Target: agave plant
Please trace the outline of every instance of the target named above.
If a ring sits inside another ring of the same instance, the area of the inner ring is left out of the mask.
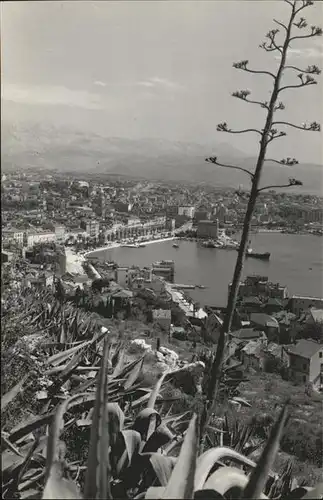
[[[112,384],[122,381],[123,390],[131,389],[137,378],[141,361],[124,366],[122,362],[122,349],[116,350],[111,357],[111,347],[105,338],[95,392],[79,392],[68,397],[51,412],[39,416],[36,422],[25,423],[7,435],[3,435],[3,444],[6,448],[3,459],[3,474],[4,480],[3,497],[39,498],[39,492],[43,489],[42,498],[228,498],[232,497],[251,498],[279,498],[279,485],[271,469],[277,452],[287,413],[287,405],[283,408],[260,457],[257,464],[241,453],[227,446],[221,446],[210,449],[198,456],[199,442],[199,424],[196,414],[191,420],[177,458],[171,455],[175,444],[182,438],[173,432],[176,425],[185,415],[169,416],[163,419],[155,408],[159,392],[169,373],[164,373],[153,390],[148,391],[136,400],[128,403],[131,411],[122,410]],[[87,466],[70,463],[66,460],[68,445],[63,442],[64,431],[76,419],[79,427],[86,426],[91,430]],[[319,486],[310,492],[297,488],[298,498],[320,498]],[[28,442],[30,434],[49,424],[49,435],[40,435]],[[5,400],[5,404],[23,388],[20,383]],[[75,416],[75,411],[84,412],[81,422]],[[134,418],[129,417],[136,407],[138,411]],[[85,481],[80,481],[81,474],[85,474]]]
[[[94,428],[97,394],[103,383],[101,379],[103,366],[105,371],[105,393],[110,400],[106,405],[108,409],[111,453],[111,465],[113,474],[111,481],[111,488],[129,488],[129,473],[132,455],[140,450],[142,460],[154,454],[160,447],[175,439],[175,434],[166,425],[175,425],[184,415],[168,416],[161,426],[161,416],[154,408],[159,398],[159,392],[170,373],[164,372],[155,389],[143,388],[137,382],[143,366],[144,356],[130,363],[125,362],[125,351],[121,344],[109,346],[109,355],[103,350],[100,356],[100,365],[86,366],[88,375],[85,379],[75,376],[75,370],[86,356],[91,357],[88,349],[94,346],[93,359],[97,354],[97,349],[103,339],[107,338],[108,332],[103,331],[92,339],[50,356],[46,361],[47,369],[45,373],[48,378],[52,378],[52,385],[45,391],[45,405],[39,415],[22,422],[8,432],[2,434],[3,490],[3,498],[10,498],[19,491],[19,495],[30,489],[30,485],[40,485],[44,480],[44,455],[47,451],[47,469],[50,462],[54,476],[62,469],[62,465],[58,466],[56,458],[60,456],[62,460],[65,456],[66,445],[59,437],[62,430],[74,428],[77,432]],[[24,388],[27,376],[2,398],[2,411],[5,411],[7,407]],[[53,421],[52,428],[48,438],[44,434],[39,440],[35,436]],[[64,471],[70,473],[82,470],[74,464],[65,463]],[[62,386],[71,381],[67,397],[61,392]],[[54,458],[49,461],[48,454],[54,454],[53,449],[58,450]],[[62,418],[65,414],[68,419],[66,423]],[[146,465],[149,469],[150,463],[149,459]],[[143,405],[148,405],[142,411]],[[152,458],[153,464],[157,460]]]

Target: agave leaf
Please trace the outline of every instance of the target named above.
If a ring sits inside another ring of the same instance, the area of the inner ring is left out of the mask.
[[[283,432],[287,416],[287,409],[288,401],[283,407],[277,420],[271,431],[269,438],[255,468],[252,472],[242,498],[257,499],[260,495],[265,487],[268,475],[276,457],[279,447],[280,440]]]
[[[50,474],[48,478],[43,492],[42,499],[51,500],[55,500],[60,498],[65,499],[82,499],[81,495],[77,488],[76,483],[70,480],[68,480],[62,477],[62,472],[61,467],[59,463],[55,463],[51,468]]]
[[[150,500],[158,500],[162,498],[164,498],[163,495],[165,491],[165,487],[149,487],[146,492],[144,498]],[[138,497],[135,498],[139,498],[139,495]]]
[[[69,379],[72,374],[81,362],[83,357],[83,351],[80,352],[75,354],[72,358],[67,364],[63,371],[60,373],[59,378],[59,385],[63,385],[66,380]]]
[[[21,465],[24,461],[25,457],[23,456],[18,456],[13,453],[8,451],[4,451],[1,455],[1,468],[2,474],[8,472],[12,473],[16,468],[21,466]]]
[[[7,447],[11,451],[18,456],[23,457],[23,456],[17,447],[16,447],[8,440],[7,435],[3,432],[1,432],[1,442],[2,450],[5,450]]]
[[[152,433],[156,430],[161,423],[161,418],[159,414],[156,410],[150,408],[146,408],[141,411],[137,416],[132,428],[140,433],[143,441],[147,441]]]
[[[249,402],[242,398],[238,397],[233,397],[232,400],[233,401],[238,403],[242,405],[241,406],[247,407],[251,407],[252,406]]]
[[[173,423],[181,420],[190,413],[192,413],[189,411],[187,411],[180,414],[172,415],[164,417],[163,418],[163,424]]]
[[[40,440],[40,436],[38,433],[38,435],[34,442],[30,448],[24,460],[24,461],[21,465],[17,478],[17,486],[21,482],[22,478],[26,472],[29,465],[31,461],[33,455],[36,451],[37,447],[39,446]]]
[[[224,447],[217,447],[208,450],[198,457],[197,462],[195,478],[195,491],[202,490],[210,472],[216,463],[217,463],[224,459],[231,459],[229,460],[251,467],[255,467],[256,463],[241,454],[230,448]]]
[[[149,400],[151,390],[136,400],[132,402],[131,406],[133,407],[131,408],[135,408],[142,405],[145,401]]]
[[[214,490],[210,490],[204,489],[203,490],[199,490],[194,493],[194,500],[224,500],[225,498],[224,496]]]
[[[115,465],[116,475],[119,476],[122,471],[126,466],[130,465],[133,458],[139,451],[141,442],[141,438],[140,434],[136,431],[132,430],[124,430],[119,433],[116,443],[114,447],[111,451],[111,458],[115,461]]]
[[[25,480],[19,484],[18,489],[19,493],[31,488],[33,486],[37,484],[45,475],[45,468],[44,470],[40,469],[39,468],[35,474],[27,480]]]
[[[92,336],[94,337],[90,340],[86,341],[63,352],[60,352],[49,357],[45,362],[45,364],[50,364],[55,366],[58,365],[69,358],[72,355],[80,349],[83,349],[88,346],[94,344],[92,343],[99,342],[105,336],[106,332],[100,332],[99,334]]]
[[[161,453],[152,453],[149,460],[159,481],[162,486],[167,486],[169,480],[174,467],[176,463],[176,458],[172,457],[168,457],[160,454]]]
[[[111,376],[112,379],[118,377],[122,371],[124,367],[125,350],[122,346],[122,344],[120,344],[120,345],[117,349],[111,361],[112,361],[112,365],[114,368],[114,370]]]
[[[157,382],[155,386],[155,387],[151,393],[147,404],[147,408],[151,408],[154,409],[157,397],[160,391],[162,385],[166,376],[170,373],[170,370],[166,370],[161,376]]]
[[[84,496],[87,498],[100,499],[108,499],[112,498],[110,488],[110,471],[109,456],[108,452],[109,448],[108,416],[107,405],[107,377],[109,353],[109,343],[105,340],[104,348],[99,375],[96,395],[96,399],[93,413],[92,422],[90,444],[85,482]]]
[[[17,425],[10,433],[9,438],[11,442],[15,442],[28,434],[41,427],[50,423],[52,419],[55,415],[55,409],[47,414],[34,417],[34,416],[29,419],[27,423],[23,422]],[[88,409],[92,407],[95,400],[95,394],[81,393],[73,396],[73,402],[69,401],[69,410],[75,410]]]
[[[163,495],[162,499],[170,499],[174,498],[179,499],[193,499],[194,495],[194,478],[196,466],[196,459],[198,448],[198,423],[196,414],[194,414],[192,418],[184,439],[179,456]]]
[[[139,363],[135,366],[129,374],[124,384],[124,389],[126,390],[133,386],[133,385],[137,379],[142,369],[144,361],[144,358],[141,358]]]
[[[132,430],[122,430],[121,433],[124,439],[124,441],[129,460],[130,463],[134,454],[135,455],[138,452],[141,440],[141,437],[139,432]]]
[[[39,494],[39,490],[35,489],[30,489],[20,492],[19,495],[20,499],[24,500],[25,499],[29,499],[38,498]]]
[[[145,357],[145,353],[143,356],[137,359],[125,366],[119,374],[118,377],[121,379],[125,378],[133,369],[134,367],[140,363]]]
[[[159,448],[167,444],[174,439],[175,435],[165,426],[167,425],[161,424],[152,434],[147,441],[144,446],[142,452],[145,453],[153,452],[157,452]]]
[[[164,449],[164,453],[165,455],[169,455],[174,449],[181,445],[184,440],[184,437],[179,437],[181,438],[178,438],[172,442],[167,446]]]
[[[79,399],[80,395],[74,395],[69,398],[59,405],[56,412],[51,426],[50,426],[48,439],[47,446],[46,469],[46,479],[48,479],[51,473],[51,469],[54,464],[59,461],[59,438],[62,431],[64,427],[64,416],[70,404],[77,399]]]
[[[45,362],[45,364],[50,365],[56,366],[60,364],[65,361],[74,354],[81,349],[83,349],[87,346],[91,344],[92,342],[93,341],[89,340],[68,349],[62,352],[57,353],[49,357]]]
[[[33,416],[26,421],[28,422],[21,422],[10,431],[9,440],[13,443],[17,441],[35,430],[45,425],[48,425],[55,414],[55,411],[52,411],[44,415],[37,416]]]
[[[20,392],[22,390],[23,386],[28,378],[29,375],[27,374],[9,391],[1,397],[1,412],[3,412],[7,406],[11,403]]]
[[[321,482],[318,484],[313,488],[309,489],[302,498],[302,499],[306,500],[315,499],[322,499],[323,497],[323,482]]]
[[[224,496],[225,498],[230,497],[239,498],[242,494],[245,487],[248,482],[248,477],[239,469],[232,467],[225,466],[219,468],[212,474],[209,477],[204,485],[203,490],[212,490]],[[264,500],[268,498],[262,493],[259,498]]]

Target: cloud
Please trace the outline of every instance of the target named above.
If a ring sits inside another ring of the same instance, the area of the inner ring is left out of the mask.
[[[24,85],[7,83],[3,83],[1,89],[2,99],[19,103],[44,105],[60,105],[90,109],[102,109],[102,103],[100,97],[96,94],[90,93],[86,91],[76,90],[72,90],[63,86],[42,86]]]
[[[288,56],[291,58],[300,58],[298,57],[307,58],[318,58],[322,57],[323,53],[322,47],[319,49],[315,47],[308,47],[310,48],[296,49],[292,49],[292,48],[288,50]]]
[[[100,81],[96,81],[95,80],[94,85],[102,87],[106,87],[107,84],[104,82]]]
[[[144,81],[137,82],[137,84],[136,85],[145,87],[150,88],[162,89],[175,90],[179,90],[183,89],[183,86],[175,82],[173,82],[167,79],[158,77],[152,77]]]

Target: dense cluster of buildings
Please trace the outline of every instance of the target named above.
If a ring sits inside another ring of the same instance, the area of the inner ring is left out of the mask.
[[[48,242],[72,242],[90,239],[102,243],[138,235],[145,235],[150,232],[172,231],[189,221],[195,222],[201,237],[216,238],[219,227],[242,225],[247,205],[247,194],[242,191],[218,191],[207,186],[187,186],[157,182],[148,182],[132,180],[121,180],[114,178],[94,180],[71,178],[65,178],[58,174],[40,176],[31,172],[25,173],[3,174],[1,187],[2,203],[2,241],[6,246],[11,244],[30,247],[34,244]],[[298,195],[291,195],[284,193],[263,193],[255,209],[252,224],[258,226],[276,223],[289,227],[296,224],[320,231],[322,226],[323,207],[320,198]]]
[[[91,241],[93,247],[156,234],[172,235],[176,229],[194,224],[199,238],[216,240],[224,228],[242,224],[248,197],[241,191],[218,192],[205,186],[189,186],[115,179],[88,181],[84,179],[62,178],[55,174],[40,178],[30,173],[6,175],[2,179],[2,264],[6,266],[8,278],[18,286],[53,287],[57,275],[71,292],[93,287],[93,283],[105,279],[107,285],[97,300],[103,300],[104,308],[111,307],[111,301],[129,308],[136,295],[144,290],[146,294],[159,300],[152,313],[152,321],[169,332],[175,331],[172,322],[172,303],[179,307],[187,320],[202,331],[210,332],[215,342],[223,322],[223,311],[203,309],[195,304],[174,282],[174,261],[157,261],[146,267],[120,267],[113,263],[101,264],[89,258],[76,269],[70,262],[67,248]],[[262,370],[268,359],[279,360],[294,381],[319,387],[323,380],[322,348],[323,310],[323,299],[313,297],[289,296],[286,287],[269,281],[266,276],[249,276],[239,287],[238,300],[230,340],[230,348],[236,360],[253,369]],[[313,197],[290,196],[271,193],[261,197],[254,214],[253,225],[265,225],[271,222],[291,224],[296,221],[312,227],[322,227],[322,207],[320,199]]]

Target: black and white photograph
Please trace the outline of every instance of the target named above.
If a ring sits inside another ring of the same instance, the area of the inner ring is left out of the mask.
[[[321,127],[323,112],[323,0],[33,0],[1,1],[1,417],[2,499],[227,499],[323,499],[323,139]]]

